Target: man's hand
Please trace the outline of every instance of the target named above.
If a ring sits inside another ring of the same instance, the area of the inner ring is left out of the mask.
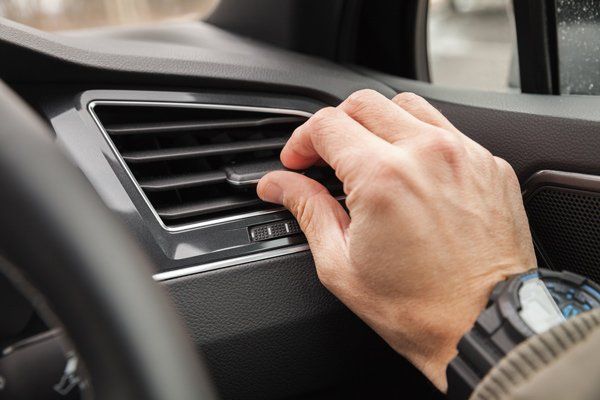
[[[409,93],[400,94],[392,101],[373,91],[361,91],[354,94],[336,108],[324,108],[296,130],[281,153],[281,160],[286,167],[300,171],[322,160],[331,166],[343,184],[350,216],[322,185],[300,174],[280,171],[267,174],[259,183],[257,191],[263,200],[284,205],[294,214],[307,238],[313,254],[319,278],[326,287],[378,333],[397,351],[413,363],[443,392],[447,387],[445,372],[447,365],[455,355],[458,341],[470,328],[484,307],[495,284],[509,276],[537,267],[532,241],[523,205],[518,181],[510,165],[465,136],[424,99]]]

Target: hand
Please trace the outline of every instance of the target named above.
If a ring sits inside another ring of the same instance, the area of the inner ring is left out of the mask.
[[[517,177],[510,165],[465,136],[425,100],[411,93],[404,93],[391,100],[373,91],[361,91],[354,94],[336,108],[324,108],[294,132],[281,154],[282,164],[291,169],[300,170],[322,161],[330,165],[343,183],[349,215],[321,184],[300,174],[282,171],[269,173],[259,183],[257,190],[263,200],[284,205],[293,213],[307,237],[321,282],[336,296],[386,340],[389,345],[419,368],[441,391],[446,391],[446,367],[455,355],[458,341],[469,330],[484,307],[495,284],[511,275],[537,267]]]

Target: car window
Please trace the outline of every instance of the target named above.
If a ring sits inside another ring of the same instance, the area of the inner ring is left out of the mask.
[[[556,5],[557,27],[557,36],[559,59],[559,70],[561,94],[583,94],[596,95],[600,94],[600,3],[596,0],[557,0]]]
[[[165,20],[190,20],[199,19],[209,14],[220,0],[0,0],[0,16],[40,29],[49,31],[83,29],[94,27],[118,25],[131,25],[149,23]]]
[[[516,37],[511,0],[429,0],[428,31],[428,44],[430,75],[433,83],[446,86],[496,91],[519,91],[519,80]]]

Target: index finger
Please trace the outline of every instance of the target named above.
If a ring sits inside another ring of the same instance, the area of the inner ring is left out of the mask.
[[[359,123],[337,108],[329,107],[320,110],[315,114],[304,124],[295,130],[281,152],[281,161],[287,168],[296,170],[308,168],[322,159],[334,169],[338,177],[343,180],[353,168],[361,166],[360,160],[367,160],[381,153],[382,146],[390,145],[386,141],[374,135]]]

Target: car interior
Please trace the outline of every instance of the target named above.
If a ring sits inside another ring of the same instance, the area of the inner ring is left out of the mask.
[[[55,33],[0,18],[0,183],[0,221],[4,227],[0,236],[0,398],[291,399],[446,398],[320,284],[306,240],[290,212],[258,199],[255,185],[266,172],[283,168],[277,156],[292,132],[320,108],[337,105],[356,90],[373,89],[390,98],[400,92],[415,92],[430,101],[462,132],[510,163],[518,174],[541,268],[573,271],[600,281],[600,217],[600,101],[594,96],[561,94],[556,26],[549,27],[548,1],[515,2],[520,87],[504,93],[442,86],[431,83],[427,47],[427,0],[221,0],[207,19],[136,26],[99,28]],[[321,182],[343,203],[344,190],[331,169],[320,165],[303,172]]]

